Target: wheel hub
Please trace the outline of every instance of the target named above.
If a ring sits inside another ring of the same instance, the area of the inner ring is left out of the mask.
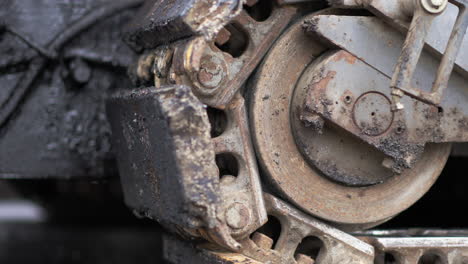
[[[315,95],[309,91],[309,86],[313,89],[326,89],[326,84],[330,83],[336,77],[336,72],[332,71],[324,77],[320,65],[322,60],[318,59],[305,70],[295,88],[291,108],[291,126],[297,146],[309,165],[314,167],[320,171],[322,175],[335,182],[348,186],[366,186],[378,184],[393,176],[391,171],[383,167],[382,162],[386,159],[385,155],[369,145],[359,140],[339,127],[327,122],[306,105],[306,101],[310,101],[308,97]],[[362,132],[368,135],[378,135],[384,133],[390,126],[393,120],[390,100],[383,94],[376,92],[367,92],[361,95],[359,90],[355,90],[350,85],[338,99],[334,102],[323,100],[323,104],[327,104],[331,107],[341,108],[342,112],[350,111],[353,115],[354,125],[360,128]]]
[[[323,116],[316,116],[306,99],[314,97],[314,92],[321,89],[329,89],[333,101],[319,100],[323,107],[327,107],[334,113],[341,111],[352,117],[345,120],[346,126],[353,126],[368,136],[396,132],[389,128],[393,121],[393,113],[389,110],[388,95],[378,91],[384,86],[388,87],[389,79],[354,57],[342,51],[327,52],[327,48],[312,38],[304,35],[302,28],[304,21],[312,19],[314,14],[293,25],[273,46],[254,79],[251,103],[251,119],[257,155],[265,173],[268,181],[281,196],[313,215],[348,228],[357,228],[368,227],[387,220],[409,207],[423,195],[435,181],[444,165],[449,153],[450,145],[427,145],[421,159],[409,170],[396,174],[383,166],[385,155],[358,139],[341,128],[325,122]]]

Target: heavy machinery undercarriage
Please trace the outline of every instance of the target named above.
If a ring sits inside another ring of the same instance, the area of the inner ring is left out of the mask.
[[[166,237],[163,256],[171,263],[452,263],[468,263],[468,236],[466,232],[428,231],[421,235],[388,231],[364,231],[390,220],[417,202],[437,180],[450,154],[452,144],[468,141],[468,40],[465,36],[468,22],[467,0],[187,0],[103,1],[95,5],[82,1],[90,11],[63,24],[62,29],[40,38],[28,25],[38,17],[23,22],[13,10],[26,16],[34,4],[6,2],[2,37],[8,40],[0,61],[2,92],[0,118],[4,139],[0,140],[1,178],[59,178],[102,177],[113,167],[110,145],[114,151],[126,204],[138,215],[154,219],[178,237]],[[12,154],[28,153],[14,161],[7,161]],[[58,81],[58,88],[37,88]],[[127,70],[133,85],[126,80],[122,69]],[[46,26],[55,24],[42,17],[41,22]],[[46,149],[39,154],[27,150]],[[53,0],[42,3],[54,7]],[[132,20],[122,31],[124,21]],[[129,47],[120,42],[121,35]]]

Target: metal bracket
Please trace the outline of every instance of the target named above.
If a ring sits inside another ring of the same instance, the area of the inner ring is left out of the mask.
[[[435,105],[440,105],[444,90],[447,88],[451,73],[454,67],[456,58],[460,50],[468,25],[467,0],[448,0],[459,8],[459,13],[454,27],[443,57],[438,69],[434,83],[431,92],[427,92],[420,89],[413,88],[411,84],[418,62],[425,44],[428,33],[436,16],[423,4],[425,0],[420,0],[417,4],[413,19],[400,56],[397,64],[395,68],[391,84],[393,98],[394,110],[400,110],[404,108],[399,99],[405,94],[427,103]]]

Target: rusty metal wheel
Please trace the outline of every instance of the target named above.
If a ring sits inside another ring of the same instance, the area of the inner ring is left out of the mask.
[[[340,61],[341,72],[337,70],[336,75],[342,76],[331,79],[343,81],[338,85],[347,86],[345,74],[362,82],[371,82],[364,76],[359,76],[361,70],[372,71],[368,65],[352,66],[357,59],[349,56],[342,51],[331,51],[328,47],[317,40],[303,33],[303,24],[315,15],[309,15],[291,26],[274,45],[253,80],[250,109],[251,121],[257,154],[267,180],[280,195],[310,214],[349,229],[366,228],[388,220],[409,207],[427,192],[436,180],[445,164],[450,151],[450,144],[435,144],[427,145],[421,158],[413,167],[398,174],[384,166],[385,156],[343,130],[314,117],[308,117],[301,114],[302,103],[307,95],[301,88],[317,84],[317,76],[326,83],[329,77],[323,72],[323,64],[335,61]],[[364,97],[377,104],[376,110],[368,113],[385,119],[384,126],[388,126],[389,118],[386,108],[385,95],[374,93],[362,95],[354,92],[353,96],[344,96],[343,102],[330,102],[355,105],[349,107],[365,113],[375,105],[357,105],[352,102]],[[369,132],[384,133],[385,129],[380,128]],[[386,81],[388,80],[378,75],[375,80]]]

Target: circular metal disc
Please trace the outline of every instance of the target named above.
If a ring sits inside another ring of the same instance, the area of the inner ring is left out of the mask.
[[[410,206],[420,198],[433,184],[442,170],[450,151],[450,144],[428,145],[421,159],[413,168],[400,175],[395,175],[383,183],[365,187],[355,187],[342,185],[325,177],[316,169],[307,162],[296,144],[291,127],[291,102],[296,84],[301,76],[304,69],[327,49],[303,33],[302,27],[303,19],[291,27],[277,42],[272,48],[258,72],[254,81],[251,103],[251,119],[257,155],[269,181],[282,196],[311,214],[335,223],[359,226],[384,221],[394,216]],[[311,19],[312,15],[304,20]]]
[[[383,134],[391,126],[393,119],[393,113],[391,109],[391,103],[389,99],[384,95],[380,93],[376,92],[368,92],[357,99],[353,109],[353,118],[356,126],[360,128],[363,133],[370,136],[377,136]]]

